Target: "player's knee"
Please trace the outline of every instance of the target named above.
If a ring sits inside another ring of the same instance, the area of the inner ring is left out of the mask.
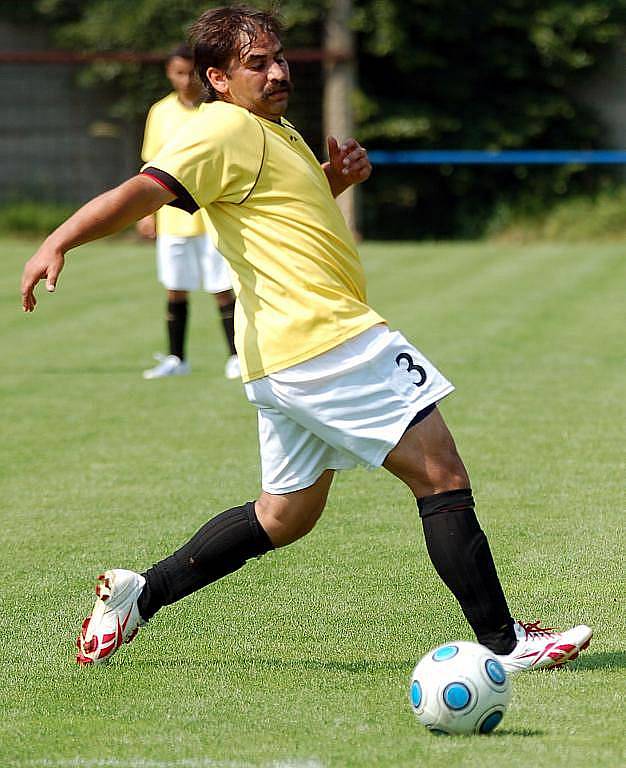
[[[262,526],[275,547],[285,546],[301,538],[311,531],[321,516],[324,506],[323,502],[319,501],[295,504],[285,501],[284,497],[279,499],[271,499],[263,496],[255,502],[256,514]]]
[[[429,468],[426,477],[422,478],[422,484],[430,487],[431,493],[439,493],[468,487],[470,484],[469,477],[462,461],[457,452],[453,450],[437,457],[436,461],[433,461]]]
[[[468,474],[462,461],[452,443],[435,451],[424,453],[418,452],[405,454],[400,462],[386,464],[387,468],[402,480],[412,491],[416,498],[429,495],[466,487],[470,485]]]

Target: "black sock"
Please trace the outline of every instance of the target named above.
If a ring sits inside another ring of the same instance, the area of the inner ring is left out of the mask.
[[[513,630],[513,623],[492,557],[487,539],[476,518],[472,493],[470,488],[450,491],[418,499],[418,506],[430,558],[439,575],[457,599],[479,642],[499,654],[510,653],[516,642]]]
[[[183,360],[185,359],[185,342],[188,313],[188,302],[186,299],[181,301],[168,301],[167,306],[167,325],[169,341],[169,354],[174,355]]]
[[[249,558],[261,556],[274,548],[267,534],[256,517],[253,501],[244,505],[227,510],[207,522],[189,541],[173,554],[156,564],[145,573],[146,585],[138,601],[139,612],[146,621],[160,608],[174,602],[242,567]]]
[[[224,331],[231,355],[235,355],[237,354],[234,343],[234,316],[235,302],[234,300],[228,304],[219,306],[219,309]]]

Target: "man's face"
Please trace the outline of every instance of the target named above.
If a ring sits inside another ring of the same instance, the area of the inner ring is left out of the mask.
[[[275,35],[260,32],[252,46],[248,47],[244,41],[242,57],[237,56],[231,62],[227,71],[215,80],[210,74],[221,71],[209,68],[208,72],[211,82],[224,99],[267,119],[277,121],[286,113],[291,87],[288,64],[284,56],[281,42]]]
[[[194,102],[199,98],[202,91],[202,87],[200,82],[196,75],[193,62],[182,57],[174,56],[168,62],[166,68],[166,74],[173,88],[183,101]]]

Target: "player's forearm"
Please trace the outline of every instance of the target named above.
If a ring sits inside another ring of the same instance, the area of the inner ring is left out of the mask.
[[[139,175],[128,180],[119,186],[98,196],[83,206],[51,234],[48,239],[48,244],[64,253],[75,247],[121,231],[140,219],[153,213],[165,204],[173,199],[174,195],[147,177]]]

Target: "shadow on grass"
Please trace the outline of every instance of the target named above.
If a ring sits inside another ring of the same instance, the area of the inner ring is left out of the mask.
[[[408,675],[415,664],[415,660],[401,661],[384,661],[377,659],[361,659],[350,661],[315,659],[281,659],[252,656],[229,656],[221,658],[212,657],[204,659],[177,658],[129,660],[127,663],[136,668],[187,669],[212,667],[216,669],[223,667],[232,670],[233,666],[238,666],[244,669],[275,669],[284,670],[291,669],[357,675],[368,675],[395,672],[403,672]],[[605,669],[610,670],[626,668],[626,653],[616,651],[611,653],[587,653],[572,663],[556,669],[540,670],[532,674],[574,674],[591,670]],[[536,736],[542,734],[535,732],[498,730],[498,733],[522,736]]]
[[[159,660],[135,660],[131,662],[133,667],[187,668],[212,666],[217,667],[225,666],[231,669],[235,665],[245,668],[264,669],[301,669],[315,671],[340,672],[354,674],[366,674],[392,672],[400,671],[409,673],[415,664],[415,660],[405,661],[397,661],[365,660],[351,661],[308,659],[283,659],[229,656],[222,658],[209,658],[202,660],[197,659],[171,658]]]
[[[573,673],[577,670],[596,670],[605,669],[609,670],[626,668],[626,652],[616,652],[598,653],[583,652],[572,666],[565,665],[564,669],[570,669]]]
[[[179,669],[188,668],[227,667],[231,670],[234,665],[244,668],[255,669],[292,669],[334,673],[338,672],[358,675],[382,673],[405,672],[409,674],[415,663],[414,659],[403,661],[362,659],[349,661],[315,659],[311,658],[283,659],[248,656],[229,656],[225,657],[211,657],[203,659],[173,658],[132,660],[128,662],[134,667]],[[574,662],[557,669],[539,671],[540,674],[571,674],[591,670],[612,670],[626,668],[626,652],[609,652],[607,653],[585,653]],[[538,735],[524,732],[516,735]]]

